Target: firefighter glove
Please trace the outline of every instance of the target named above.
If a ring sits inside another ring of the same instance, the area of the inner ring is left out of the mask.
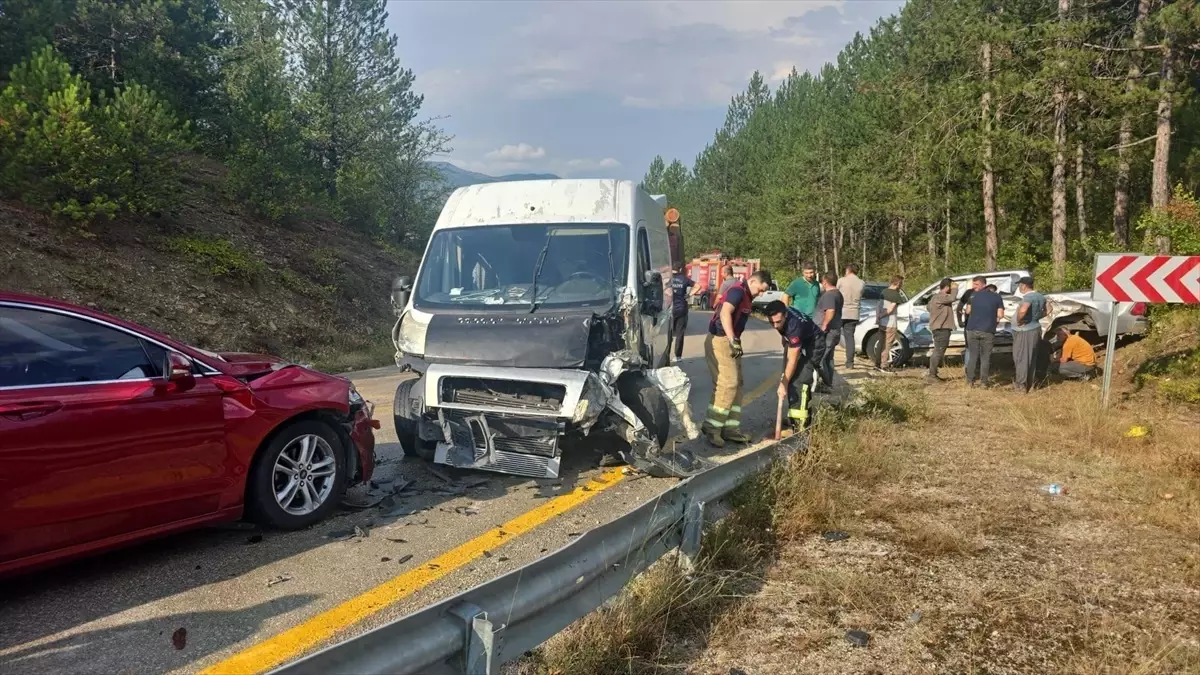
[[[730,341],[731,343],[731,350],[733,358],[740,358],[744,353],[740,339],[735,338]]]

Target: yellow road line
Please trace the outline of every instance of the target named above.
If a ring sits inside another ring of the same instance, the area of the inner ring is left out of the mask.
[[[442,578],[482,556],[484,552],[494,549],[531,530],[555,517],[584,503],[603,491],[620,483],[625,476],[624,467],[611,470],[566,494],[558,496],[471,540],[413,569],[317,615],[294,627],[250,647],[201,671],[198,675],[216,675],[260,673],[298,657],[345,629]],[[748,404],[770,390],[778,379],[772,377],[751,391],[744,402]]]
[[[400,600],[482,556],[484,552],[502,545],[558,515],[584,503],[606,489],[618,484],[624,476],[623,468],[611,470],[566,494],[561,495],[421,565],[269,639],[248,648],[200,672],[201,675],[262,672],[297,657],[346,628]]]

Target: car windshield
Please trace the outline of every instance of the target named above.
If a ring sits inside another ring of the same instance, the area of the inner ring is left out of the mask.
[[[459,228],[439,230],[433,236],[415,289],[414,306],[431,308],[469,307],[473,309],[497,309],[523,305],[527,307],[594,307],[610,305],[625,283],[628,251],[628,227],[620,224],[555,224],[551,225],[503,225]]]

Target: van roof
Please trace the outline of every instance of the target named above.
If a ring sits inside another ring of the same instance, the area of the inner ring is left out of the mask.
[[[634,223],[634,205],[641,190],[633,181],[610,179],[551,179],[545,180],[506,181],[460,187],[451,194],[438,219],[435,229],[493,225],[571,223]]]

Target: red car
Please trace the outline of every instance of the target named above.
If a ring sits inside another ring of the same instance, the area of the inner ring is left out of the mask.
[[[370,480],[374,467],[373,405],[360,396],[349,380],[263,355],[207,352],[99,312],[43,298],[0,292],[0,576],[207,523],[240,519],[245,514],[267,526],[293,530],[314,524],[335,509],[348,484]]]

